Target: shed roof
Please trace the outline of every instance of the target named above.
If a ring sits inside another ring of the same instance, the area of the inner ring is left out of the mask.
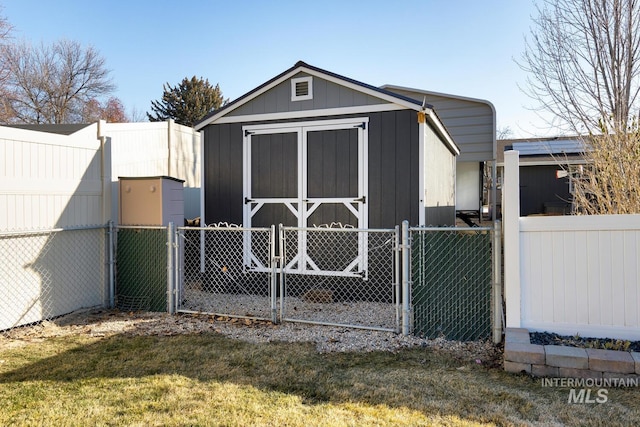
[[[444,139],[454,153],[459,154],[459,149],[447,129],[437,115],[432,105],[424,104],[423,102],[410,97],[352,79],[308,64],[299,60],[295,65],[219,109],[210,113],[194,126],[197,131],[210,124],[214,124],[220,120],[228,120],[231,113],[273,88],[301,72],[321,78],[368,95],[376,97],[389,103],[398,105],[402,108],[425,112],[427,118],[437,131]]]

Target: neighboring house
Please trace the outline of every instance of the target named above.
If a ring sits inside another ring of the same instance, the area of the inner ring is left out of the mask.
[[[457,146],[432,106],[406,96],[360,82],[298,61],[294,66],[206,117],[194,127],[203,132],[203,167],[204,219],[207,224],[225,222],[254,226],[286,225],[304,227],[335,223],[361,228],[392,228],[407,219],[412,225],[452,225],[455,221],[455,183]]]
[[[491,182],[495,182],[495,178],[489,174],[490,166],[495,163],[497,154],[496,145],[496,114],[495,109],[491,102],[485,100],[385,84],[382,88],[426,103],[434,107],[443,123],[461,151],[457,159],[456,184],[456,210],[460,216],[469,216],[478,218],[483,206],[492,206],[494,196],[491,191]]]
[[[576,168],[586,164],[583,154],[584,150],[582,142],[579,138],[571,137],[558,137],[554,138],[518,139],[498,140],[498,187],[500,192],[503,177],[504,165],[504,152],[510,150],[518,150],[520,159],[520,216],[537,215],[557,215],[570,214],[572,210],[572,199],[571,186],[568,174]]]

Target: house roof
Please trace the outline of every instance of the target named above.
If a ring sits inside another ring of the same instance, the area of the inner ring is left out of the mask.
[[[459,149],[437,115],[432,105],[423,104],[423,102],[388,90],[371,85],[310,65],[302,61],[298,61],[295,65],[217,110],[210,113],[194,125],[195,130],[199,130],[210,124],[214,123],[236,109],[249,102],[277,85],[301,72],[329,80],[347,87],[384,100],[390,103],[398,104],[406,108],[425,112],[430,121],[441,135],[454,153],[459,154]]]
[[[486,100],[426,90],[386,84],[380,88],[405,95],[432,105],[449,132],[460,148],[462,154],[457,158],[458,162],[472,162],[495,161],[497,153],[496,144],[496,113],[495,108],[491,102]]]
[[[498,152],[497,161],[498,165],[504,165],[504,151],[517,150],[520,156],[520,162],[523,164],[547,164],[570,163],[579,163],[584,161],[583,153],[585,152],[584,143],[580,137],[556,137],[552,138],[512,139],[498,140]]]
[[[92,124],[9,124],[3,126],[11,127],[19,129],[37,131],[56,134],[65,135],[70,135],[91,125]]]

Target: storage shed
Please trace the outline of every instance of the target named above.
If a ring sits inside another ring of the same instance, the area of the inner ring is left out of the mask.
[[[229,222],[247,227],[277,224],[305,227],[336,223],[362,228],[391,228],[408,219],[412,225],[452,225],[455,221],[455,183],[457,146],[431,105],[415,99],[354,80],[298,61],[294,66],[204,118],[195,128],[203,132],[203,217],[206,223]]]

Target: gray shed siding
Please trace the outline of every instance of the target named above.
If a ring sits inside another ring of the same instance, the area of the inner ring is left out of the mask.
[[[334,83],[313,75],[313,99],[300,101],[291,101],[291,86],[290,79],[286,80],[227,114],[228,117],[261,114],[266,114],[310,110],[382,104],[388,103],[379,98],[368,95]],[[293,78],[310,76],[305,73],[297,73]]]
[[[349,116],[318,117],[317,120],[369,116],[368,143],[368,192],[367,205],[370,228],[392,228],[407,219],[412,225],[418,225],[420,204],[419,197],[419,128],[416,111],[410,110],[379,112]],[[204,145],[205,223],[227,222],[241,224],[243,216],[243,156],[242,151],[243,141],[242,126],[259,122],[219,124],[208,125],[204,129]],[[452,225],[455,219],[455,206],[440,206],[426,210],[426,224]],[[290,219],[282,217],[282,221],[276,221],[279,212],[273,212],[264,221],[288,223]],[[296,122],[290,120],[285,123]]]

